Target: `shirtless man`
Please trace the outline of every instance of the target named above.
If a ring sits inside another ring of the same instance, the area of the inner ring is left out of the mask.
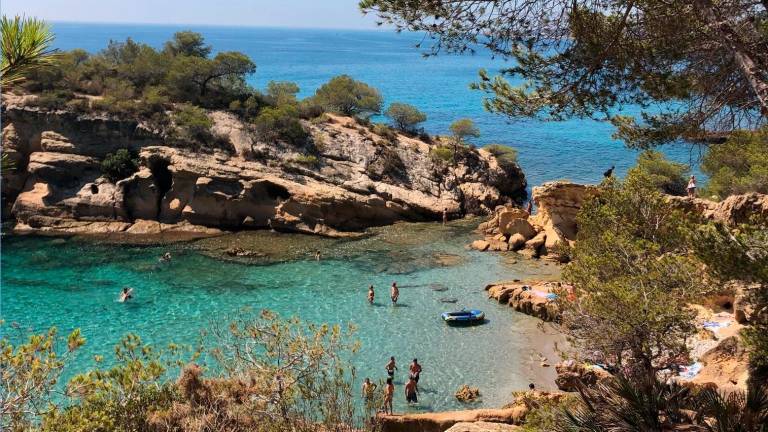
[[[392,282],[391,293],[391,298],[393,305],[397,303],[399,296],[399,289],[397,286],[396,282]]]
[[[387,378],[384,396],[384,404],[383,408],[384,414],[388,414],[393,415],[393,404],[394,386],[392,378]]]
[[[370,304],[372,304],[374,303],[375,295],[374,286],[372,285],[371,284],[368,291],[368,295],[367,297]]]
[[[418,391],[416,381],[411,377],[405,387],[405,392],[406,400],[408,404],[414,403],[418,403],[417,395]]]
[[[130,299],[132,298],[132,293],[133,289],[128,287],[124,287],[120,295],[120,302],[125,302]]]
[[[419,361],[415,358],[414,357],[412,364],[410,365],[409,372],[410,370],[409,378],[415,381],[416,385],[418,385],[420,374],[422,371],[422,366],[417,362]]]
[[[395,370],[397,370],[398,369],[396,365],[395,358],[396,357],[392,356],[387,364],[386,363],[385,369],[387,372],[390,379],[394,377]]]
[[[373,394],[377,386],[376,384],[370,381],[370,378],[365,378],[364,382],[362,386],[362,397],[367,400],[371,400],[373,398]]]
[[[448,209],[446,208],[443,209],[442,218],[442,224],[445,225],[448,221]]]

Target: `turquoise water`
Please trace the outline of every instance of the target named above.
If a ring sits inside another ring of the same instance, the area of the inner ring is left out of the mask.
[[[66,332],[79,327],[88,341],[68,375],[94,365],[93,356],[99,354],[109,359],[114,345],[124,333],[133,332],[152,344],[195,344],[201,331],[214,322],[227,323],[228,317],[245,307],[271,309],[285,316],[297,315],[307,321],[357,325],[362,348],[354,360],[362,376],[385,379],[384,366],[390,355],[396,356],[401,369],[395,382],[403,383],[410,360],[416,356],[423,365],[421,410],[439,410],[460,407],[452,393],[465,382],[482,388],[485,406],[497,406],[508,401],[510,392],[527,386],[532,381],[545,388],[551,386],[551,371],[540,368],[533,348],[548,339],[537,327],[537,321],[487,299],[483,287],[490,282],[522,275],[528,268],[503,265],[501,256],[467,251],[464,246],[470,237],[467,229],[442,228],[438,225],[419,225],[421,232],[433,231],[433,235],[405,243],[385,237],[349,242],[330,241],[303,248],[307,256],[316,247],[323,249],[324,260],[305,259],[264,263],[223,260],[198,243],[169,246],[116,246],[72,239],[5,237],[2,256],[2,314],[8,336],[17,337],[8,324],[15,323],[24,331],[43,331],[53,325]],[[462,307],[480,308],[486,311],[488,323],[478,327],[450,328],[441,321],[439,313]],[[388,288],[393,280],[401,286],[401,298],[396,308],[388,301]],[[124,304],[115,301],[121,288],[126,285],[135,288],[135,299]],[[367,305],[366,295],[369,283],[377,288],[376,305]],[[157,259],[167,249],[175,255],[172,263],[160,264]],[[292,237],[291,249],[301,248],[302,237]],[[254,243],[275,238],[256,233]],[[446,296],[460,299],[455,305],[441,302]],[[406,409],[398,396],[395,406]],[[445,291],[433,290],[440,285]]]
[[[608,167],[616,164],[618,174],[623,174],[634,162],[637,152],[626,149],[621,142],[610,139],[614,129],[607,123],[588,120],[575,120],[559,123],[548,123],[531,120],[510,122],[503,117],[485,112],[481,104],[483,95],[468,88],[469,83],[476,81],[479,68],[495,71],[510,65],[487,55],[422,57],[414,46],[422,37],[412,33],[398,34],[392,31],[363,31],[191,26],[193,30],[201,32],[216,50],[237,50],[247,53],[257,63],[257,73],[249,79],[252,85],[262,89],[269,80],[287,80],[297,82],[302,89],[301,96],[312,95],[316,88],[335,75],[349,74],[380,89],[387,102],[398,101],[413,104],[429,115],[425,127],[430,133],[447,134],[450,123],[460,117],[470,117],[476,122],[482,134],[476,144],[499,143],[519,148],[519,157],[530,186],[557,179],[568,179],[579,182],[598,182]],[[56,45],[63,49],[82,48],[94,52],[104,48],[110,39],[123,40],[128,37],[159,48],[176,31],[189,28],[163,25],[89,24],[57,23],[54,27],[57,36]],[[686,146],[666,147],[665,152],[675,159],[686,163],[699,157]]]

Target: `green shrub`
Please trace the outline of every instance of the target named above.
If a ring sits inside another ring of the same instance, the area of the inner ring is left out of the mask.
[[[313,155],[300,155],[293,158],[293,162],[303,165],[310,166],[319,166],[319,160],[317,156]]]
[[[397,102],[391,104],[384,114],[391,119],[396,128],[404,132],[412,133],[416,131],[418,124],[425,122],[427,120],[427,116],[412,105]]]
[[[517,168],[517,159],[518,153],[516,149],[506,146],[498,144],[491,144],[484,147],[484,149],[491,153],[496,159],[499,165],[506,171],[512,170]]]
[[[685,195],[688,180],[689,168],[686,164],[678,163],[667,160],[661,152],[651,150],[647,150],[638,155],[637,164],[629,171],[632,173],[640,173],[646,177],[654,188],[667,194],[676,195]]]
[[[704,192],[708,195],[713,195],[723,198],[733,194],[740,194],[749,192],[768,193],[768,127],[755,132],[734,132],[725,143],[712,145],[704,157],[702,164],[702,171],[708,175],[709,179]]]
[[[396,132],[389,126],[385,124],[381,123],[377,123],[373,125],[372,132],[380,136],[390,143],[394,143],[398,141],[398,136]]]
[[[207,143],[211,138],[211,129],[213,125],[213,121],[208,116],[205,110],[195,106],[187,104],[183,104],[173,115],[173,121],[177,129],[179,139],[201,143]]]
[[[74,99],[74,93],[68,90],[56,90],[52,91],[44,91],[35,99],[30,103],[45,110],[62,110],[67,108],[67,103]]]
[[[281,140],[294,145],[300,145],[304,144],[309,136],[298,118],[298,114],[297,109],[289,105],[285,105],[277,108],[265,108],[261,112],[254,120],[254,125],[258,134],[262,140],[267,141]]]
[[[438,162],[448,163],[452,161],[454,156],[454,152],[451,148],[443,146],[438,146],[432,148],[429,153],[431,158],[435,161]]]
[[[327,110],[350,116],[358,116],[365,117],[370,115],[380,113],[383,99],[378,90],[362,82],[358,81],[347,75],[342,75],[333,78],[327,83],[321,86],[316,92],[313,101]]]
[[[297,104],[296,94],[301,90],[296,83],[287,81],[270,81],[267,86],[267,90],[266,94],[273,106],[292,105]]]
[[[113,183],[130,176],[138,170],[139,166],[139,162],[135,155],[127,149],[119,149],[113,154],[111,153],[106,155],[102,162],[101,167],[102,174]]]
[[[303,119],[315,119],[324,116],[325,110],[322,105],[317,104],[312,98],[303,100],[299,103],[297,107],[298,111],[298,116]],[[326,115],[325,119],[329,119]]]
[[[259,112],[267,103],[264,96],[259,93],[250,94],[245,100],[234,100],[229,105],[229,110],[237,114],[242,118],[251,119],[257,116]]]

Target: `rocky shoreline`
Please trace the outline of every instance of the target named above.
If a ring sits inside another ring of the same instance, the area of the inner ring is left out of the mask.
[[[23,96],[5,95],[2,110],[4,151],[17,167],[3,177],[4,214],[15,218],[17,232],[144,235],[171,232],[207,236],[223,230],[271,229],[336,237],[351,236],[369,227],[387,225],[399,221],[438,221],[445,211],[449,218],[486,213],[500,205],[512,203],[525,196],[526,179],[518,166],[501,165],[489,151],[470,149],[455,166],[438,161],[429,153],[436,144],[401,134],[383,136],[352,118],[326,115],[319,120],[302,122],[312,141],[303,148],[280,142],[260,142],[251,125],[226,112],[208,112],[220,147],[201,149],[170,140],[140,121],[59,111],[47,112],[25,105]],[[101,174],[101,160],[122,148],[135,152],[141,162],[137,172],[113,183]]]

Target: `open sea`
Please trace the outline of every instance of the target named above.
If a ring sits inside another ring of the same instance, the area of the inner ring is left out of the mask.
[[[341,242],[297,236],[276,237],[259,233],[217,241],[238,245],[244,241],[293,251],[294,255],[254,261],[233,261],[220,254],[220,248],[206,241],[164,246],[115,245],[88,240],[4,236],[2,243],[2,332],[17,342],[27,331],[43,331],[54,324],[64,332],[80,327],[88,342],[66,373],[67,378],[94,365],[93,355],[105,355],[108,363],[113,346],[126,332],[134,332],[152,344],[195,344],[202,330],[246,307],[272,309],[284,315],[297,315],[310,322],[356,323],[362,350],[353,360],[364,377],[384,378],[384,365],[391,354],[397,357],[401,369],[395,382],[402,384],[409,359],[417,357],[424,366],[421,405],[409,409],[422,411],[461,408],[452,394],[462,383],[480,387],[483,397],[481,406],[498,406],[510,400],[510,393],[535,381],[540,388],[551,387],[552,370],[539,366],[538,348],[543,344],[551,351],[551,336],[537,327],[537,321],[487,299],[483,287],[493,281],[553,273],[551,268],[529,262],[509,263],[503,256],[467,251],[464,246],[473,238],[469,224],[448,227],[432,224],[404,225],[382,230],[373,239]],[[259,89],[272,79],[298,82],[304,97],[335,75],[349,74],[378,88],[388,102],[398,101],[413,104],[427,114],[426,131],[435,134],[447,133],[449,124],[459,117],[473,118],[482,133],[476,144],[499,143],[515,147],[531,187],[551,179],[598,182],[604,170],[614,164],[620,176],[632,165],[637,154],[611,138],[611,125],[589,120],[547,123],[529,120],[512,122],[482,110],[482,95],[467,88],[482,67],[495,71],[507,65],[486,55],[423,58],[414,46],[421,36],[382,31],[312,30],[192,26],[217,50],[240,50],[252,57],[259,68],[249,81]],[[133,25],[55,23],[56,47],[63,49],[82,48],[95,53],[110,41],[131,38],[159,48],[176,31],[191,27]],[[440,312],[467,306],[485,310],[489,320],[484,326],[450,329],[439,318]],[[395,308],[386,300],[392,280],[402,286],[400,304]],[[672,147],[665,152],[678,161],[696,160],[688,148]],[[115,301],[122,286],[135,287],[136,299],[124,305]],[[370,307],[365,299],[368,284],[377,287],[377,303]],[[157,258],[168,249],[175,255],[170,264],[159,264]],[[399,388],[395,400],[396,411],[406,409]],[[325,257],[319,263],[309,256],[318,247]]]

